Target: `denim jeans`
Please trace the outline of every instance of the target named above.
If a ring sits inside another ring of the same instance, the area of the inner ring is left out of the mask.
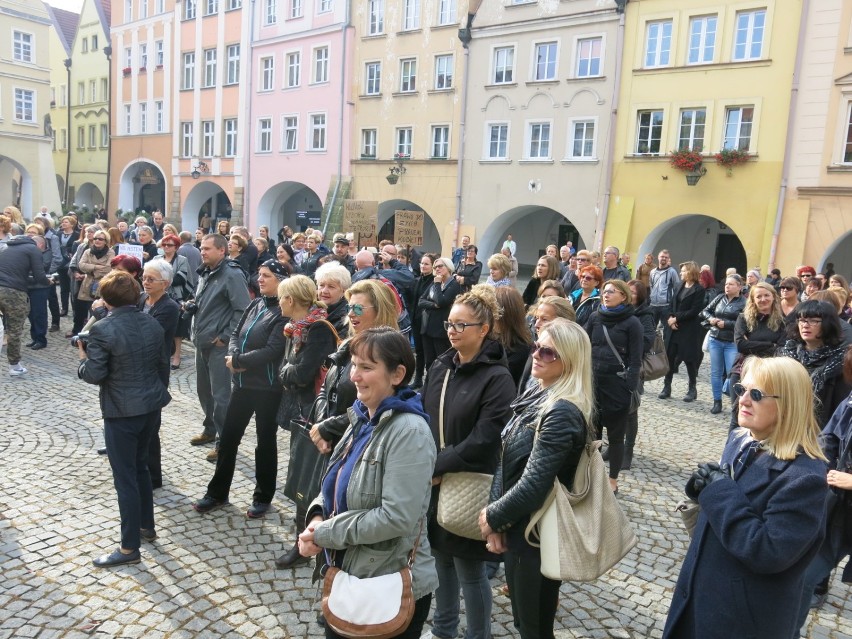
[[[49,287],[43,288],[35,288],[28,291],[30,302],[29,318],[30,324],[30,336],[32,341],[41,344],[47,344],[48,316],[48,303]]]
[[[433,617],[432,635],[441,639],[454,639],[458,633],[460,609],[460,589],[465,601],[466,617],[466,627],[464,639],[491,639],[491,621],[492,599],[491,587],[486,574],[484,561],[454,557],[433,548],[432,552],[435,559],[439,582],[439,586],[435,594],[436,607]]]
[[[711,335],[709,339],[709,350],[711,361],[711,388],[714,401],[721,400],[724,380],[724,376],[731,371],[737,357],[738,351],[735,343],[717,340]]]

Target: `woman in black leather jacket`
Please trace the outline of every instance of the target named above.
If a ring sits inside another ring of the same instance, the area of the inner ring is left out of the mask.
[[[738,354],[737,346],[734,340],[734,330],[738,318],[745,308],[745,298],[741,295],[743,284],[738,275],[732,275],[725,280],[723,293],[718,296],[702,311],[701,316],[710,326],[709,349],[711,364],[711,386],[713,397],[713,406],[710,411],[715,414],[721,412],[721,400],[724,378],[732,369]]]
[[[561,582],[542,577],[540,551],[525,540],[525,530],[531,514],[541,507],[553,486],[555,477],[570,490],[581,452],[592,436],[590,425],[592,411],[591,348],[589,338],[580,326],[565,319],[555,319],[543,329],[535,346],[532,376],[539,382],[531,385],[512,405],[514,415],[504,431],[501,461],[494,476],[489,504],[479,515],[480,530],[487,540],[487,548],[496,553],[505,553],[506,573],[515,625],[522,639],[554,639],[553,628]]]
[[[414,391],[422,388],[425,370],[425,354],[423,329],[424,325],[425,305],[420,306],[420,300],[432,286],[434,279],[433,265],[438,256],[430,252],[422,255],[419,266],[420,275],[416,278],[413,298],[415,307],[411,309],[412,333],[415,347],[416,361],[415,377],[410,386]]]

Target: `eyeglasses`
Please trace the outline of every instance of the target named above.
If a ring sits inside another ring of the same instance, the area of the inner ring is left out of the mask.
[[[800,277],[802,279],[809,279],[813,277],[811,274],[807,273],[803,273]]]
[[[795,287],[791,286],[780,286],[779,289],[782,290],[795,290]]]
[[[178,246],[176,244],[168,243],[164,243],[160,245],[163,247],[174,247]]]
[[[534,342],[533,355],[537,354],[539,359],[545,363],[551,363],[559,359],[558,353],[552,347],[542,346],[539,342]]]
[[[772,395],[764,394],[761,390],[754,388],[748,390],[750,399],[755,402],[759,402],[766,398],[780,398],[780,395]],[[747,390],[742,384],[738,383],[733,386],[734,393],[739,397],[744,396]]]
[[[583,257],[577,257],[574,259],[578,262],[586,262],[590,261],[589,258]]]
[[[142,277],[142,282],[144,283],[148,283],[163,282],[166,280],[157,278],[149,277]]]
[[[480,326],[484,324],[481,322],[477,323],[473,323],[455,322],[444,321],[443,324],[445,331],[448,331],[452,328],[454,332],[463,333],[466,328],[472,326]]]
[[[806,318],[796,318],[799,325],[819,326],[822,322],[822,318],[812,317]]]
[[[443,268],[447,268],[446,267],[445,265],[441,263],[438,263],[433,265],[433,269]]]
[[[354,304],[349,307],[351,312],[356,316],[360,317],[364,314],[364,310],[370,308],[376,308],[373,306],[358,304]]]
[[[606,289],[601,293],[604,295],[608,295],[619,294],[623,295],[624,294],[620,291],[616,289]]]
[[[583,275],[580,279],[589,281],[589,280],[593,281],[597,281],[595,277],[588,275]]]

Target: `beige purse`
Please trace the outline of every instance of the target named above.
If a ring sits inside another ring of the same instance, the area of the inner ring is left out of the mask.
[[[493,476],[489,474],[469,472],[444,473],[441,480],[437,511],[437,521],[440,526],[449,532],[462,537],[478,540],[483,540],[478,523],[479,513],[488,503]],[[450,374],[447,370],[441,393],[439,412],[439,427],[440,449],[445,447],[443,416],[445,395]]]

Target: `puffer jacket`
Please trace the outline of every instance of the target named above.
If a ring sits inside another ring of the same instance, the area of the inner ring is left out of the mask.
[[[351,354],[349,348],[349,339],[340,345],[337,351],[328,356],[328,360],[331,364],[324,383],[318,396],[316,412],[314,418],[320,420],[315,423],[323,440],[335,443],[340,439],[349,425],[348,409],[352,406],[357,397],[357,391],[350,377],[351,365]]]
[[[419,599],[437,589],[438,579],[424,521],[428,511],[430,492],[429,487],[436,456],[435,446],[427,422],[418,415],[390,410],[381,415],[360,458],[353,471],[346,489],[347,511],[319,523],[315,528],[315,544],[330,550],[346,550],[341,569],[360,579],[390,574],[401,569],[405,565],[419,535],[419,541],[412,568],[412,587],[414,599]],[[330,469],[346,452],[355,430],[362,425],[356,413],[351,407],[348,411],[350,426],[332,454],[329,464]],[[322,492],[309,508],[306,523],[323,512]],[[419,397],[410,390],[412,400]]]
[[[232,356],[232,364],[235,369],[245,368],[243,372],[233,373],[233,382],[236,388],[267,391],[280,389],[277,378],[277,372],[284,353],[286,339],[283,334],[285,320],[282,316],[277,297],[257,297],[247,308],[230,338],[227,353]]]
[[[713,317],[724,322],[723,326],[714,325],[710,330],[711,337],[718,341],[729,342],[734,342],[734,331],[737,319],[743,311],[745,307],[745,297],[741,295],[730,301],[724,293],[715,298],[700,314],[703,320],[707,320]]]
[[[517,552],[525,548],[531,548],[524,538],[524,532],[531,514],[541,507],[548,495],[556,477],[570,491],[581,453],[589,437],[589,431],[585,418],[575,405],[565,400],[558,400],[540,417],[541,408],[546,398],[546,392],[534,386],[513,403],[514,414],[503,441],[502,456],[493,480],[489,505],[486,510],[486,520],[495,532],[506,532],[509,549]],[[540,432],[536,438],[536,427]]]

